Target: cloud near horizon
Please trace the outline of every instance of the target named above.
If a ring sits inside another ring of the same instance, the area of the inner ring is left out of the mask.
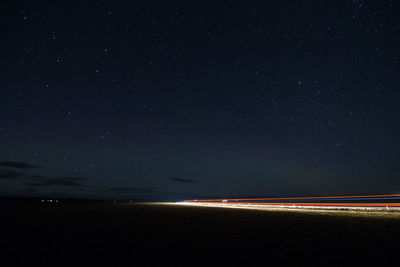
[[[1,179],[8,180],[14,180],[25,176],[25,174],[21,172],[12,171],[8,170],[1,170],[0,168],[0,181]]]
[[[182,178],[174,176],[168,176],[167,179],[168,179],[175,182],[186,183],[196,183],[197,181],[192,179]]]
[[[115,187],[117,188],[112,188],[107,191],[114,192],[120,194],[126,194],[143,193],[148,193],[148,194],[156,192],[151,188],[146,188],[128,187]]]
[[[0,166],[5,167],[17,169],[24,170],[31,169],[35,169],[42,168],[41,166],[33,165],[26,163],[22,162],[6,161],[0,161]]]
[[[37,175],[30,175],[24,180],[28,180],[25,183],[26,185],[40,187],[57,186],[78,187],[86,187],[88,186],[79,182],[87,180],[86,178],[76,177],[61,177],[55,178]]]
[[[19,162],[20,163],[14,162],[4,161],[0,163],[0,167],[4,167],[0,171],[0,180],[12,180],[14,181],[18,180],[22,180],[25,185],[37,187],[59,186],[76,187],[87,187],[89,186],[81,183],[88,180],[86,178],[78,177],[52,177],[41,175],[36,175],[18,171],[9,170],[9,168],[23,169],[42,168],[40,167],[27,164]]]

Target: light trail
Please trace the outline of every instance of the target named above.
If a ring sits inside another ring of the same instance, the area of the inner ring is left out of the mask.
[[[336,199],[343,198],[341,199],[354,198],[367,198],[388,197],[400,197],[400,194],[392,194],[390,195],[368,195],[348,196],[333,196],[313,197],[296,197],[276,198],[242,198],[244,199],[236,198],[230,198],[212,199],[192,200],[183,200],[186,202],[194,202],[192,201],[199,202],[207,202],[216,201],[216,202],[225,200],[230,201],[242,201],[247,200],[245,201],[254,200],[289,200],[293,199],[297,200],[304,199]]]
[[[400,194],[393,194],[389,195],[368,195],[346,196],[333,196],[311,197],[295,197],[273,198],[234,198],[216,199],[184,200],[183,204],[214,206],[228,207],[230,206],[241,207],[269,207],[292,208],[318,208],[322,209],[326,208],[333,209],[381,209],[395,209],[400,211]]]
[[[226,205],[232,204],[235,205],[255,205],[253,206],[262,205],[266,205],[285,206],[328,206],[335,207],[335,206],[342,207],[400,207],[400,203],[347,203],[255,203],[235,202],[224,202],[221,204]],[[203,202],[199,204],[217,204],[214,202]]]

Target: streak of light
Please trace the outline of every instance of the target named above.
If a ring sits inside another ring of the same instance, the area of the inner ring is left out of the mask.
[[[334,196],[312,197],[297,197],[275,198],[242,198],[244,199],[238,198],[209,199],[193,200],[184,200],[184,202],[202,202],[223,201],[244,201],[265,200],[286,200],[317,199],[350,199],[361,198],[363,199],[368,198],[389,197],[400,197],[400,194],[393,194],[389,195],[368,195],[346,196]]]

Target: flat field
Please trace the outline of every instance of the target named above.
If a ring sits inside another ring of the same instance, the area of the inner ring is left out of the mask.
[[[173,266],[283,266],[289,264],[295,266],[301,265],[314,266],[345,266],[353,265],[398,266],[398,249],[400,238],[400,213],[335,211],[279,210],[280,209],[256,210],[185,206],[162,204],[65,203],[56,204],[28,203],[0,203],[2,224],[0,231],[0,266]]]

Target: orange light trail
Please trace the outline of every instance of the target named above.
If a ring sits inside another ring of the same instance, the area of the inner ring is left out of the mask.
[[[191,200],[184,200],[184,203],[189,204],[200,205],[202,204],[228,207],[229,206],[233,207],[238,206],[257,207],[266,206],[283,207],[325,208],[363,208],[400,208],[400,198],[400,194],[382,194],[378,195],[335,196],[307,197],[262,198],[242,198],[209,199]]]
[[[366,198],[387,197],[400,197],[400,194],[392,194],[388,195],[368,195],[348,196],[334,196],[314,197],[296,197],[276,198],[242,198],[244,199],[236,198],[234,199],[230,198],[212,199],[192,200],[184,200],[184,202],[206,202],[219,201],[217,202],[224,201],[242,201],[263,200],[291,200],[312,199],[326,199],[347,198]]]
[[[320,206],[339,207],[400,207],[400,203],[255,203],[247,202],[249,203],[243,202],[222,202],[222,204],[227,205],[231,204],[238,205],[263,205],[284,206]],[[201,204],[216,204],[220,202],[214,203],[216,202],[201,202]]]

